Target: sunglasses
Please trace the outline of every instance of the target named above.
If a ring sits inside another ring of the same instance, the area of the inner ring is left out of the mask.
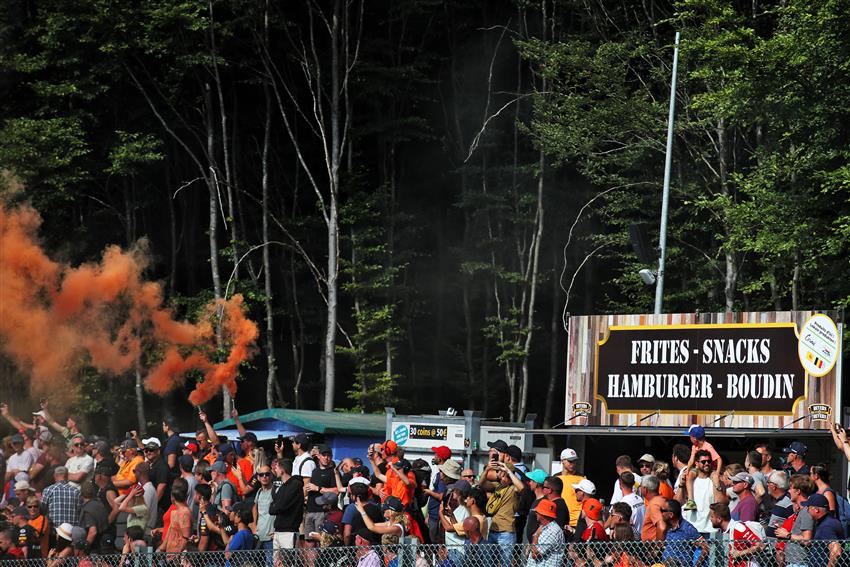
[[[82,447],[85,445],[82,443],[74,443],[73,446],[76,447]]]
[[[37,509],[40,507],[37,505],[28,505],[27,508],[30,509]]]
[[[271,476],[271,473],[269,472],[260,472],[262,473],[257,473],[257,476],[260,477],[266,477]]]
[[[697,462],[700,464],[709,464],[713,461],[709,460],[701,460]]]
[[[145,451],[143,452],[148,453],[153,453],[157,451],[157,449],[151,449],[147,448],[143,450]]]

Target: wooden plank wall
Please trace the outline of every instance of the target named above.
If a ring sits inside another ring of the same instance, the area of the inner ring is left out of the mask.
[[[798,334],[807,319],[819,311],[784,311],[776,312],[673,314],[651,315],[642,314],[618,315],[570,316],[569,325],[565,419],[571,425],[627,426],[650,414],[610,414],[605,411],[604,404],[594,397],[594,380],[596,345],[607,336],[609,326],[756,323],[795,322]],[[807,414],[809,405],[817,403],[827,404],[832,407],[833,417],[841,412],[840,398],[837,400],[838,363],[830,373],[820,378],[807,376],[807,400],[797,405],[793,416],[733,415],[717,421],[723,414],[712,415],[666,414],[656,415],[639,424],[654,427],[672,426],[686,428],[691,424],[697,423],[709,427],[816,429],[825,428],[825,423],[804,419],[792,424],[794,420]],[[572,405],[576,402],[591,402],[593,409],[592,416],[573,419]],[[840,313],[825,311],[837,324],[841,325]]]

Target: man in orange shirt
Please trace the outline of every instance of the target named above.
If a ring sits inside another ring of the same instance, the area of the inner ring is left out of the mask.
[[[641,541],[664,541],[667,529],[667,525],[664,519],[662,510],[666,508],[667,500],[659,494],[659,488],[660,482],[657,477],[650,475],[642,478],[640,489],[642,495],[647,503],[647,506],[641,532]]]
[[[234,467],[238,466],[243,475],[244,482],[248,482],[253,474],[253,467],[248,463],[251,471],[249,475],[244,475],[245,469],[239,463],[235,450],[231,444],[227,443],[223,443],[218,446],[220,456],[220,460],[226,464],[227,468],[226,476],[236,489],[240,497],[243,496],[243,491],[238,478],[234,471]]]
[[[394,496],[400,499],[406,508],[411,501],[416,485],[415,474],[411,470],[411,464],[406,460],[399,458],[397,444],[391,440],[384,443],[384,454],[387,460],[387,464],[386,479],[383,494],[382,501],[385,501],[387,497]]]
[[[118,471],[112,478],[112,483],[121,495],[128,494],[131,486],[136,483],[135,467],[145,459],[138,453],[138,447],[133,440],[128,439],[123,442],[121,446],[123,455]]]

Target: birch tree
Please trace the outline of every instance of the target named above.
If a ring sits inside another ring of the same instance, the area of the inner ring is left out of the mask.
[[[334,409],[336,381],[335,363],[338,315],[340,235],[339,230],[340,169],[343,162],[352,126],[344,98],[351,85],[351,78],[358,61],[363,19],[363,1],[333,0],[329,8],[314,0],[305,5],[307,26],[303,29],[293,30],[286,26],[288,47],[301,73],[292,76],[271,57],[266,45],[263,62],[270,79],[279,115],[309,183],[315,194],[327,231],[327,262],[323,278],[325,286],[326,321],[322,360],[324,387],[322,407],[326,412]],[[309,143],[317,144],[322,159],[313,161],[307,151],[307,142],[296,135],[295,121],[301,121],[313,138]]]

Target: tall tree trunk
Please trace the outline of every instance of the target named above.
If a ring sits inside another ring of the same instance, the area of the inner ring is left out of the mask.
[[[268,157],[270,142],[272,110],[271,99],[267,82],[264,82],[263,90],[266,104],[263,147],[261,167],[262,171],[262,229],[263,249],[262,253],[264,280],[264,300],[266,315],[266,343],[267,365],[266,404],[269,409],[275,407],[274,400],[275,387],[277,380],[274,341],[274,315],[272,303],[273,296],[272,283],[272,268],[270,258],[269,216],[269,182]],[[265,29],[267,35],[268,23],[268,15],[266,10],[265,19]]]
[[[801,292],[800,288],[801,270],[800,268],[801,260],[799,249],[795,249],[794,254],[794,260],[792,276],[792,310],[798,310],[800,307],[800,298]]]
[[[138,426],[137,426],[140,436],[146,432],[146,419],[144,405],[144,392],[141,368],[141,364],[138,360],[135,365],[134,372],[135,381],[134,385],[134,389],[136,401],[136,417]]]
[[[718,169],[721,192],[724,196],[730,196],[728,181],[728,134],[725,119],[720,118],[716,128],[717,135]],[[738,271],[734,252],[728,245],[724,251],[725,265],[724,292],[725,302],[725,310],[729,312],[734,311],[734,305],[737,285]],[[730,237],[728,223],[723,227],[726,234],[727,245]]]
[[[219,188],[217,176],[213,174],[208,177],[209,203],[208,201],[210,265],[211,275],[213,284],[214,298],[219,301],[222,297],[222,291],[219,262],[218,233],[218,204]],[[207,151],[210,169],[214,174],[215,168],[215,141],[213,115],[213,106],[210,83],[206,81],[205,86],[205,101],[207,136]],[[223,415],[225,419],[230,415],[232,407],[230,393],[226,387],[222,387],[223,401]],[[216,321],[216,340],[219,350],[223,344],[223,339],[220,321]]]
[[[176,284],[177,270],[178,241],[177,220],[177,215],[173,195],[174,191],[171,176],[171,159],[165,164],[166,186],[165,191],[166,193],[165,198],[168,204],[170,235],[168,293],[168,297],[174,297]]]
[[[239,252],[236,216],[233,193],[233,179],[231,165],[227,119],[227,114],[223,92],[222,82],[219,70],[215,30],[215,20],[212,0],[208,2],[209,24],[210,56],[212,64],[213,76],[218,101],[219,117],[221,133],[220,140],[222,151],[222,159],[224,164],[225,178],[224,182],[228,209],[228,216],[230,220],[230,236],[233,255],[235,259],[233,271],[233,278],[238,281],[239,275],[238,260],[240,256]]]
[[[330,119],[331,127],[330,150],[330,192],[327,230],[328,228],[327,321],[324,349],[325,390],[323,407],[325,411],[332,411],[334,407],[335,391],[335,358],[338,304],[339,246],[338,206],[339,174],[341,152],[340,111],[340,32],[341,0],[334,0],[334,10],[331,28],[331,52]],[[346,28],[344,40],[348,40]]]
[[[544,429],[552,427],[553,416],[554,398],[557,386],[559,363],[559,354],[563,347],[560,343],[560,326],[562,310],[560,304],[560,296],[558,263],[559,259],[557,246],[553,246],[552,301],[550,324],[549,369],[549,378],[542,426]],[[554,447],[554,436],[546,435],[546,442],[548,447]]]

